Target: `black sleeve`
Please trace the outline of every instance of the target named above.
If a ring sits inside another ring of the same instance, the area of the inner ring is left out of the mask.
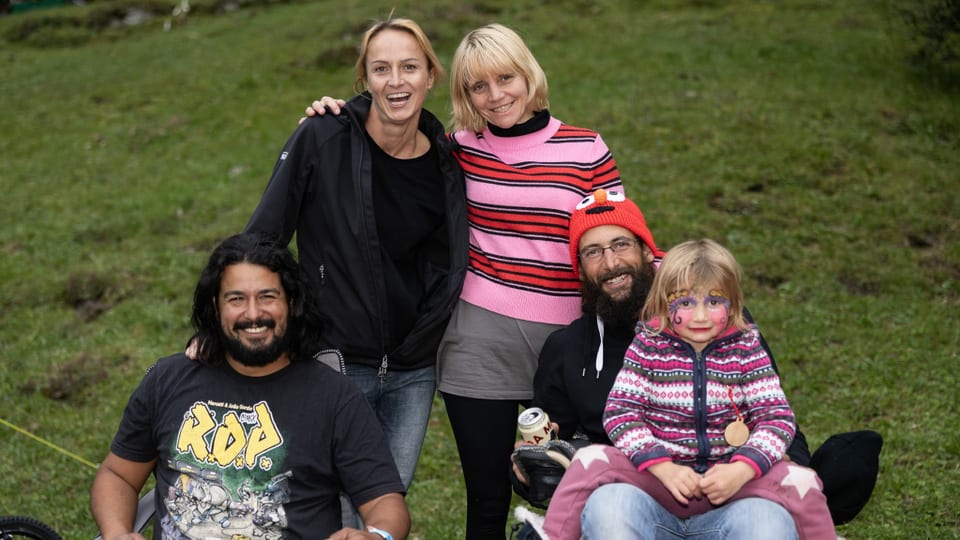
[[[795,463],[805,466],[809,465],[811,457],[807,442],[805,436],[802,432],[798,423],[795,436],[790,446],[787,450],[787,454]],[[766,341],[761,331],[759,337],[761,346],[766,352],[774,370],[779,376],[779,372],[772,351]],[[744,305],[743,313],[746,320],[751,323],[756,324],[748,309]]]
[[[157,442],[155,438],[156,392],[158,370],[154,364],[147,372],[136,389],[130,397],[125,407],[121,421],[111,445],[111,451],[118,456],[131,461],[142,462],[147,462],[157,457]]]
[[[761,331],[759,335],[760,344],[769,358],[774,371],[779,375],[779,373],[772,350],[771,350]],[[756,324],[751,314],[745,305],[743,308],[743,315],[747,322],[752,324]]]
[[[270,233],[279,237],[282,242],[286,243],[290,241],[298,225],[301,205],[306,193],[313,163],[317,156],[317,144],[316,129],[319,123],[311,118],[302,123],[286,142],[275,165],[270,179],[258,204],[245,228],[245,232],[256,231]]]
[[[565,440],[572,438],[579,425],[579,418],[576,409],[571,402],[563,378],[563,371],[565,360],[565,349],[561,343],[560,334],[565,329],[561,329],[549,336],[542,347],[539,357],[539,364],[534,377],[534,396],[532,405],[540,407],[547,413],[551,421],[557,423],[560,428],[558,437]]]

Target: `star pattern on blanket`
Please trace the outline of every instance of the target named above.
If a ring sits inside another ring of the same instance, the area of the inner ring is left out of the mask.
[[[781,486],[785,488],[789,486],[796,489],[801,499],[803,499],[809,490],[813,490],[820,491],[817,479],[816,473],[810,468],[788,465],[788,472],[781,482]]]
[[[573,461],[580,462],[582,467],[586,470],[588,470],[594,461],[599,461],[609,465],[610,461],[606,453],[611,447],[604,445],[594,444],[581,449],[576,452]]]

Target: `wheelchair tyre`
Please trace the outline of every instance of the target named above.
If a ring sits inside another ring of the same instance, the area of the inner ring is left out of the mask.
[[[0,540],[17,540],[21,539],[42,540],[64,540],[55,530],[39,520],[30,517],[22,516],[0,516]]]

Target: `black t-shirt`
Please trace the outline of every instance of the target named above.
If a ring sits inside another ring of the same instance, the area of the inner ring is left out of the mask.
[[[396,159],[385,152],[367,135],[371,146],[374,207],[389,302],[387,306],[390,341],[385,344],[388,351],[399,345],[410,331],[421,312],[422,303],[440,274],[445,274],[449,266],[449,252],[444,181],[435,150],[431,148],[426,154],[412,159]]]
[[[131,396],[110,450],[128,460],[143,462],[158,458],[154,472],[157,482],[155,537],[164,539],[223,538],[323,538],[340,529],[339,493],[344,490],[357,506],[387,493],[405,492],[380,426],[361,392],[344,376],[315,361],[296,362],[268,377],[243,377],[227,365],[210,368],[179,354],[159,360]]]

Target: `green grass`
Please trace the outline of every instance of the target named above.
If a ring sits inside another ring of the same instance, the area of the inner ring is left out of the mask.
[[[242,3],[237,11],[209,15],[202,5],[164,32],[162,16],[136,28],[45,27],[26,41],[14,41],[25,21],[88,16],[104,2],[0,17],[0,211],[0,417],[96,464],[106,452],[127,397],[148,364],[185,344],[193,282],[213,244],[244,226],[268,178],[276,155],[308,101],[324,94],[350,96],[354,44],[367,21],[390,13],[415,18],[429,31],[446,66],[463,32],[494,19],[520,30],[547,71],[555,116],[600,131],[617,159],[630,196],[643,208],[660,246],[708,235],[731,247],[747,271],[747,301],[774,350],[792,406],[813,446],[837,432],[871,427],[885,436],[879,481],[867,509],[839,532],[849,539],[960,538],[956,496],[960,489],[960,438],[956,433],[960,314],[960,97],[954,88],[907,65],[905,31],[888,3],[869,0],[694,1],[570,0],[547,3],[522,0],[369,2]],[[87,510],[92,468],[5,426],[0,426],[0,513],[30,514],[57,527],[67,539],[91,538],[97,533]],[[465,503],[456,452],[443,409],[438,401],[410,501],[417,538],[462,538]],[[427,105],[444,119],[449,111],[448,91],[440,87]]]

